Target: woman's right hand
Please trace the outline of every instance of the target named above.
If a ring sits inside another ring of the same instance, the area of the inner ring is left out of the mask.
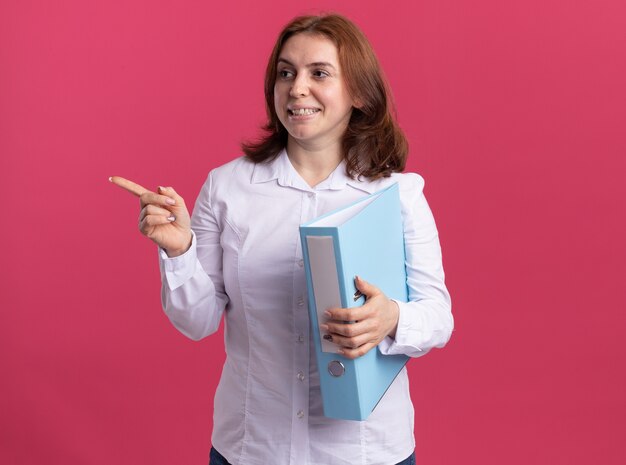
[[[183,198],[170,187],[159,187],[157,193],[148,190],[133,182],[117,176],[113,176],[109,180],[140,198],[141,210],[139,216],[139,231],[165,250],[168,256],[173,257],[185,253],[191,245],[192,237],[190,223],[190,216]]]

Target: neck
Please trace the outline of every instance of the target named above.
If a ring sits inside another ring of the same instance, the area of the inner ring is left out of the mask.
[[[332,147],[307,147],[289,140],[287,146],[287,154],[292,164],[300,176],[306,181],[309,186],[313,187],[326,179],[337,167],[341,162],[343,158],[340,144],[336,144]]]

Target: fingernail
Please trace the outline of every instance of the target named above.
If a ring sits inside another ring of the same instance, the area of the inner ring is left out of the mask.
[[[169,216],[167,219],[170,221],[174,221],[176,220],[175,216]]]
[[[332,341],[332,335],[328,334],[324,334],[326,335],[323,335],[323,339],[327,340],[328,341]]]
[[[320,329],[323,331],[328,331],[329,327],[328,329],[328,325],[322,324],[321,326],[320,324]]]
[[[166,189],[162,186],[158,186],[158,190],[160,191],[164,191]]]
[[[324,314],[324,315],[329,318],[333,315],[328,311],[325,311]]]
[[[175,205],[175,200],[170,198],[166,198],[165,202],[170,205]]]

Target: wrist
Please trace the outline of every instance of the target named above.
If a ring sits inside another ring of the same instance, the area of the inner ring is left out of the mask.
[[[172,258],[177,257],[184,254],[185,253],[191,248],[193,236],[190,232],[189,234],[189,238],[185,247],[178,249],[164,249],[165,252],[169,258]]]
[[[393,326],[391,330],[388,334],[388,336],[394,339],[395,339],[395,337],[399,321],[399,312],[400,314],[399,305],[395,301],[390,299],[389,302],[389,307],[390,311],[393,316],[393,320],[394,322]]]

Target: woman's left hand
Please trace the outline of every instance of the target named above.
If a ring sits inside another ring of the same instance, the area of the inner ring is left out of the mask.
[[[332,341],[340,346],[339,353],[350,359],[358,358],[377,346],[386,336],[395,337],[399,315],[398,305],[393,301],[387,298],[385,294],[376,287],[356,276],[355,282],[357,288],[367,299],[363,306],[351,308],[329,308],[325,314],[332,320],[320,326],[321,331],[332,337]],[[345,323],[347,320],[354,323]]]

